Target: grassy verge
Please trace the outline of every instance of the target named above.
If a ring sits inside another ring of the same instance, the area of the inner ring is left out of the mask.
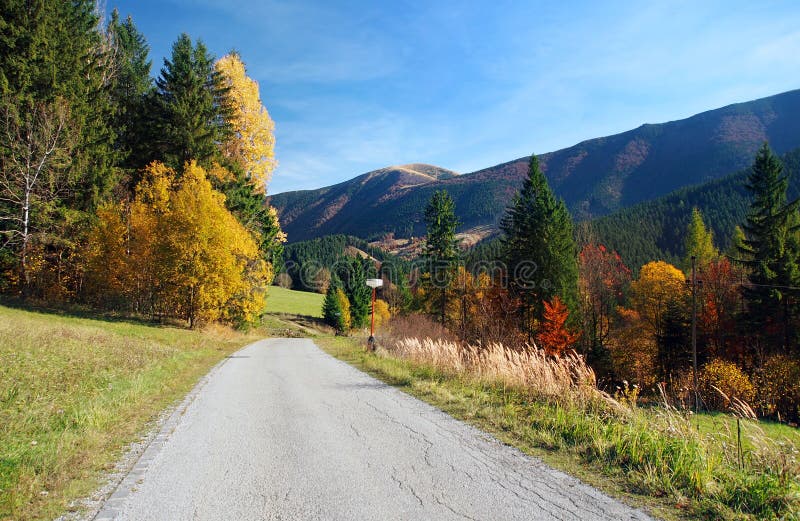
[[[106,321],[19,310],[0,306],[0,519],[51,519],[63,512],[73,499],[86,496],[96,488],[103,471],[111,469],[123,451],[163,409],[188,392],[201,376],[227,355],[259,337],[256,333],[244,334],[220,327],[199,331],[145,325],[121,321]]]
[[[737,468],[736,420],[724,415],[700,415],[690,418],[676,412],[634,408],[627,415],[619,416],[597,409],[535,399],[522,389],[492,381],[439,370],[427,365],[391,357],[364,353],[362,339],[344,338],[319,338],[317,343],[333,355],[441,409],[455,417],[469,422],[532,455],[634,505],[647,507],[654,515],[666,519],[797,519],[800,500],[800,485],[797,478],[797,431],[785,426],[742,421],[744,468]]]
[[[270,286],[268,293],[266,307],[266,313],[283,313],[297,315],[303,315],[313,317],[322,317],[322,308],[324,295],[318,293],[314,293],[291,290],[275,286]]]

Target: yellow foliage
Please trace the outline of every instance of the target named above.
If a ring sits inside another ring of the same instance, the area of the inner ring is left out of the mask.
[[[274,124],[260,98],[258,83],[246,74],[245,65],[237,54],[233,53],[221,58],[216,64],[217,71],[221,74],[229,88],[228,100],[232,111],[231,122],[235,136],[221,147],[224,155],[240,164],[250,180],[259,192],[264,192],[276,164],[274,157]]]
[[[644,265],[641,269],[639,279],[631,283],[631,301],[634,308],[650,326],[657,335],[661,330],[663,319],[663,315],[669,303],[685,297],[687,290],[684,274],[677,267],[662,261],[655,261]]]
[[[235,180],[235,176],[232,172],[215,161],[211,166],[208,172],[208,178],[216,181],[222,183],[230,182]]]
[[[123,210],[120,205],[109,203],[101,206],[97,211],[98,223],[89,234],[88,251],[88,260],[86,268],[88,274],[86,282],[89,291],[96,303],[108,305],[107,298],[116,295],[123,295],[131,282],[130,277],[131,273],[126,264],[127,234],[126,225],[122,217]]]
[[[607,341],[607,345],[618,377],[643,387],[648,388],[655,384],[655,370],[657,349],[654,336],[637,311],[627,308],[617,307],[615,322]]]
[[[800,415],[800,362],[786,355],[773,355],[765,361],[757,377],[757,391],[759,406],[763,414],[776,414],[781,418],[796,422]]]
[[[191,326],[220,319],[236,322],[251,322],[259,315],[264,306],[266,288],[272,277],[272,267],[262,259],[255,239],[225,207],[225,196],[212,188],[204,170],[194,162],[189,162],[179,180],[172,170],[159,163],[153,163],[146,170],[133,202],[126,208],[116,205],[102,207],[98,212],[99,221],[92,233],[92,247],[87,253],[87,278],[93,283],[90,292],[98,299],[114,296],[128,301],[135,311],[186,318]]]
[[[388,303],[385,301],[380,299],[376,299],[374,307],[375,327],[378,327],[388,322],[391,316]]]
[[[348,331],[352,323],[352,319],[350,311],[350,304],[349,300],[344,292],[341,288],[336,288],[336,297],[338,301],[339,307],[341,311],[341,321],[344,331]]]
[[[715,359],[707,363],[700,372],[699,378],[703,399],[707,406],[717,410],[726,410],[734,397],[747,403],[751,403],[755,397],[755,388],[748,376],[734,363],[719,359]]]
[[[279,243],[283,243],[287,242],[287,234],[281,230],[280,225],[278,214],[276,209],[272,206],[268,206],[267,213],[268,211],[268,217],[271,221],[271,228],[278,230],[275,240]]]

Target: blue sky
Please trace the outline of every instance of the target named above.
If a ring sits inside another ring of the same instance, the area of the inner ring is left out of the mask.
[[[107,0],[107,9],[118,8],[123,16],[130,14],[151,45],[154,75],[158,73],[172,43],[182,31],[202,40],[218,58],[233,48],[239,51],[261,89],[262,99],[276,123],[276,153],[279,164],[269,188],[270,193],[327,186],[383,166],[415,162],[429,163],[465,173],[534,153],[543,153],[642,125],[678,119],[709,109],[800,88],[800,5],[796,2],[744,1],[641,2],[427,1],[392,0],[324,1]]]

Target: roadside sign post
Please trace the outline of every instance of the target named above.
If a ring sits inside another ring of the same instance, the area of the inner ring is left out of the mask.
[[[368,340],[368,350],[373,351],[375,350],[374,325],[374,318],[376,295],[376,290],[383,286],[383,279],[367,279],[366,284],[372,289],[372,293],[371,320],[371,327],[370,336]]]

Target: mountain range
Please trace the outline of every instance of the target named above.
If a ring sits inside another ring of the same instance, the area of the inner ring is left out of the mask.
[[[725,177],[750,165],[758,147],[766,140],[780,155],[800,146],[800,89],[789,92],[704,112],[685,119],[659,124],[647,124],[620,134],[587,140],[568,148],[539,155],[542,168],[555,192],[563,198],[577,220],[600,217],[645,201],[660,197],[681,188]],[[464,175],[433,165],[415,164],[389,167],[364,174],[342,183],[319,189],[280,193],[270,197],[270,202],[277,210],[283,227],[292,242],[333,234],[346,234],[372,240],[392,231],[398,238],[425,234],[422,213],[433,191],[446,189],[454,199],[462,231],[478,228],[494,230],[526,174],[529,157],[524,157]]]

